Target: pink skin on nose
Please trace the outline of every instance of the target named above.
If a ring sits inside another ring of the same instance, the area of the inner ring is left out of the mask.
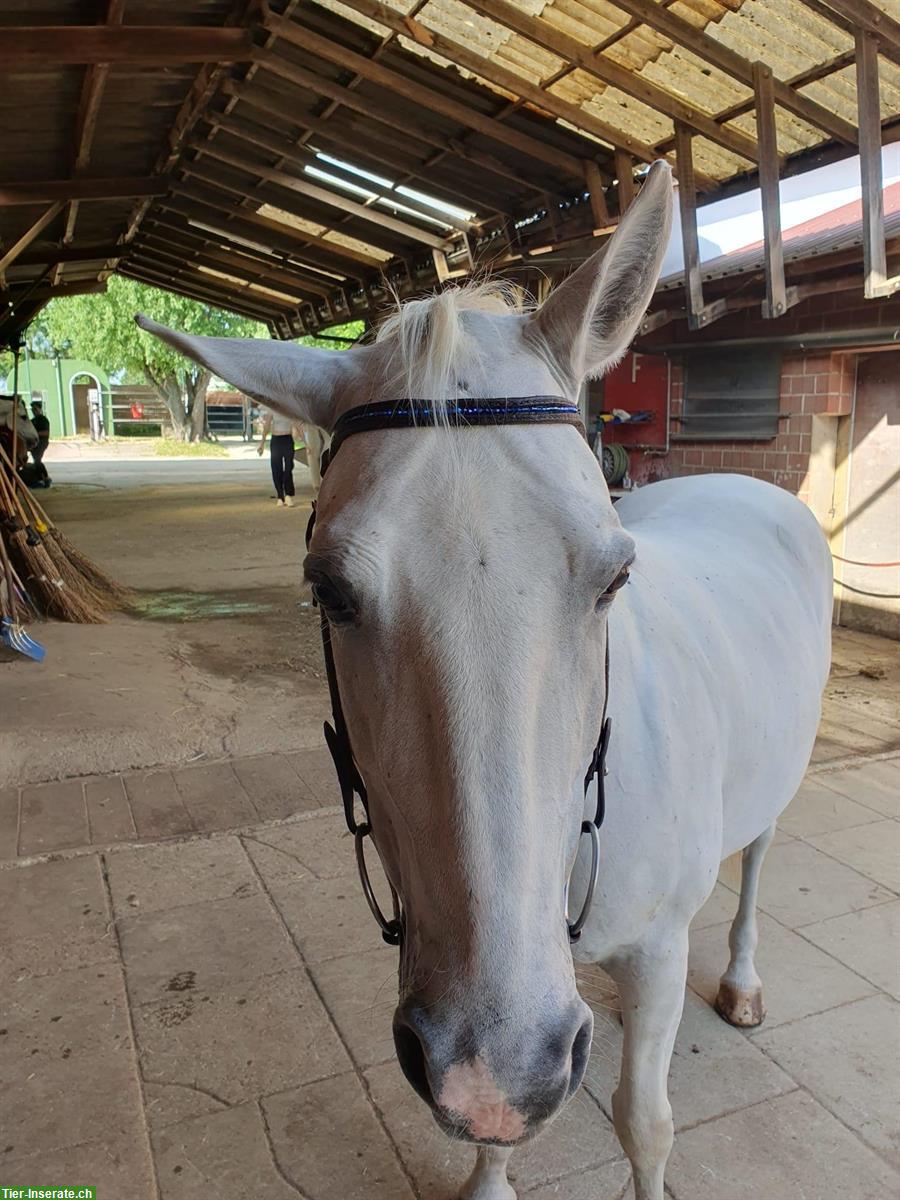
[[[526,1118],[508,1103],[506,1096],[498,1087],[480,1055],[470,1062],[453,1064],[446,1072],[441,1092],[437,1099],[439,1106],[467,1120],[469,1134],[476,1139],[515,1142],[524,1134]]]

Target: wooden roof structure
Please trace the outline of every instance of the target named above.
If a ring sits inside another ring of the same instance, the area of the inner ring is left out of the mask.
[[[715,320],[722,310],[704,301],[696,232],[697,203],[758,185],[764,200],[766,304],[772,318],[789,308],[778,224],[778,177],[858,151],[862,155],[864,273],[869,297],[890,293],[881,204],[880,145],[900,137],[900,0],[384,0],[184,0],[0,0],[0,118],[5,134],[0,172],[0,346],[8,342],[51,297],[103,289],[113,271],[264,321],[274,337],[287,338],[378,313],[392,289],[403,296],[488,267],[525,282],[566,269],[597,247],[632,199],[649,162],[666,155],[678,175],[686,264],[686,314],[695,329]]]

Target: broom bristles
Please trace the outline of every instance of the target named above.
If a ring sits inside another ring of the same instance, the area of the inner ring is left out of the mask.
[[[51,541],[56,543],[62,552],[80,573],[97,596],[100,602],[110,609],[128,609],[134,604],[134,596],[132,591],[112,578],[90,558],[84,554],[54,525],[50,529]]]
[[[88,600],[70,587],[62,577],[42,543],[29,545],[25,529],[12,532],[10,543],[21,566],[19,572],[32,595],[37,599],[45,613],[73,623],[103,623],[104,617]]]

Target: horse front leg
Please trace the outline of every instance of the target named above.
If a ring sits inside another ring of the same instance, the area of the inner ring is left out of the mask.
[[[475,1168],[464,1186],[459,1200],[516,1200],[516,1194],[507,1179],[507,1165],[513,1148],[494,1146],[478,1146]]]
[[[688,942],[686,929],[671,931],[651,947],[641,948],[619,964],[611,963],[608,969],[618,983],[623,1018],[624,1038],[620,1079],[613,1097],[613,1116],[616,1132],[633,1168],[635,1200],[664,1200],[664,1171],[674,1138],[672,1114],[667,1093],[667,1079],[674,1043],[683,1008],[687,969]]]

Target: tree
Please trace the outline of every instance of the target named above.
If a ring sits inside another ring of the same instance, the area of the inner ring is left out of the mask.
[[[106,293],[54,299],[37,318],[35,339],[46,344],[50,353],[88,359],[114,374],[122,372],[147,381],[164,401],[171,416],[174,435],[184,441],[198,440],[204,435],[206,395],[211,374],[155,338],[137,329],[133,314],[142,312],[159,322],[201,336],[268,337],[265,327],[244,317],[152,287],[115,274],[109,279]]]

